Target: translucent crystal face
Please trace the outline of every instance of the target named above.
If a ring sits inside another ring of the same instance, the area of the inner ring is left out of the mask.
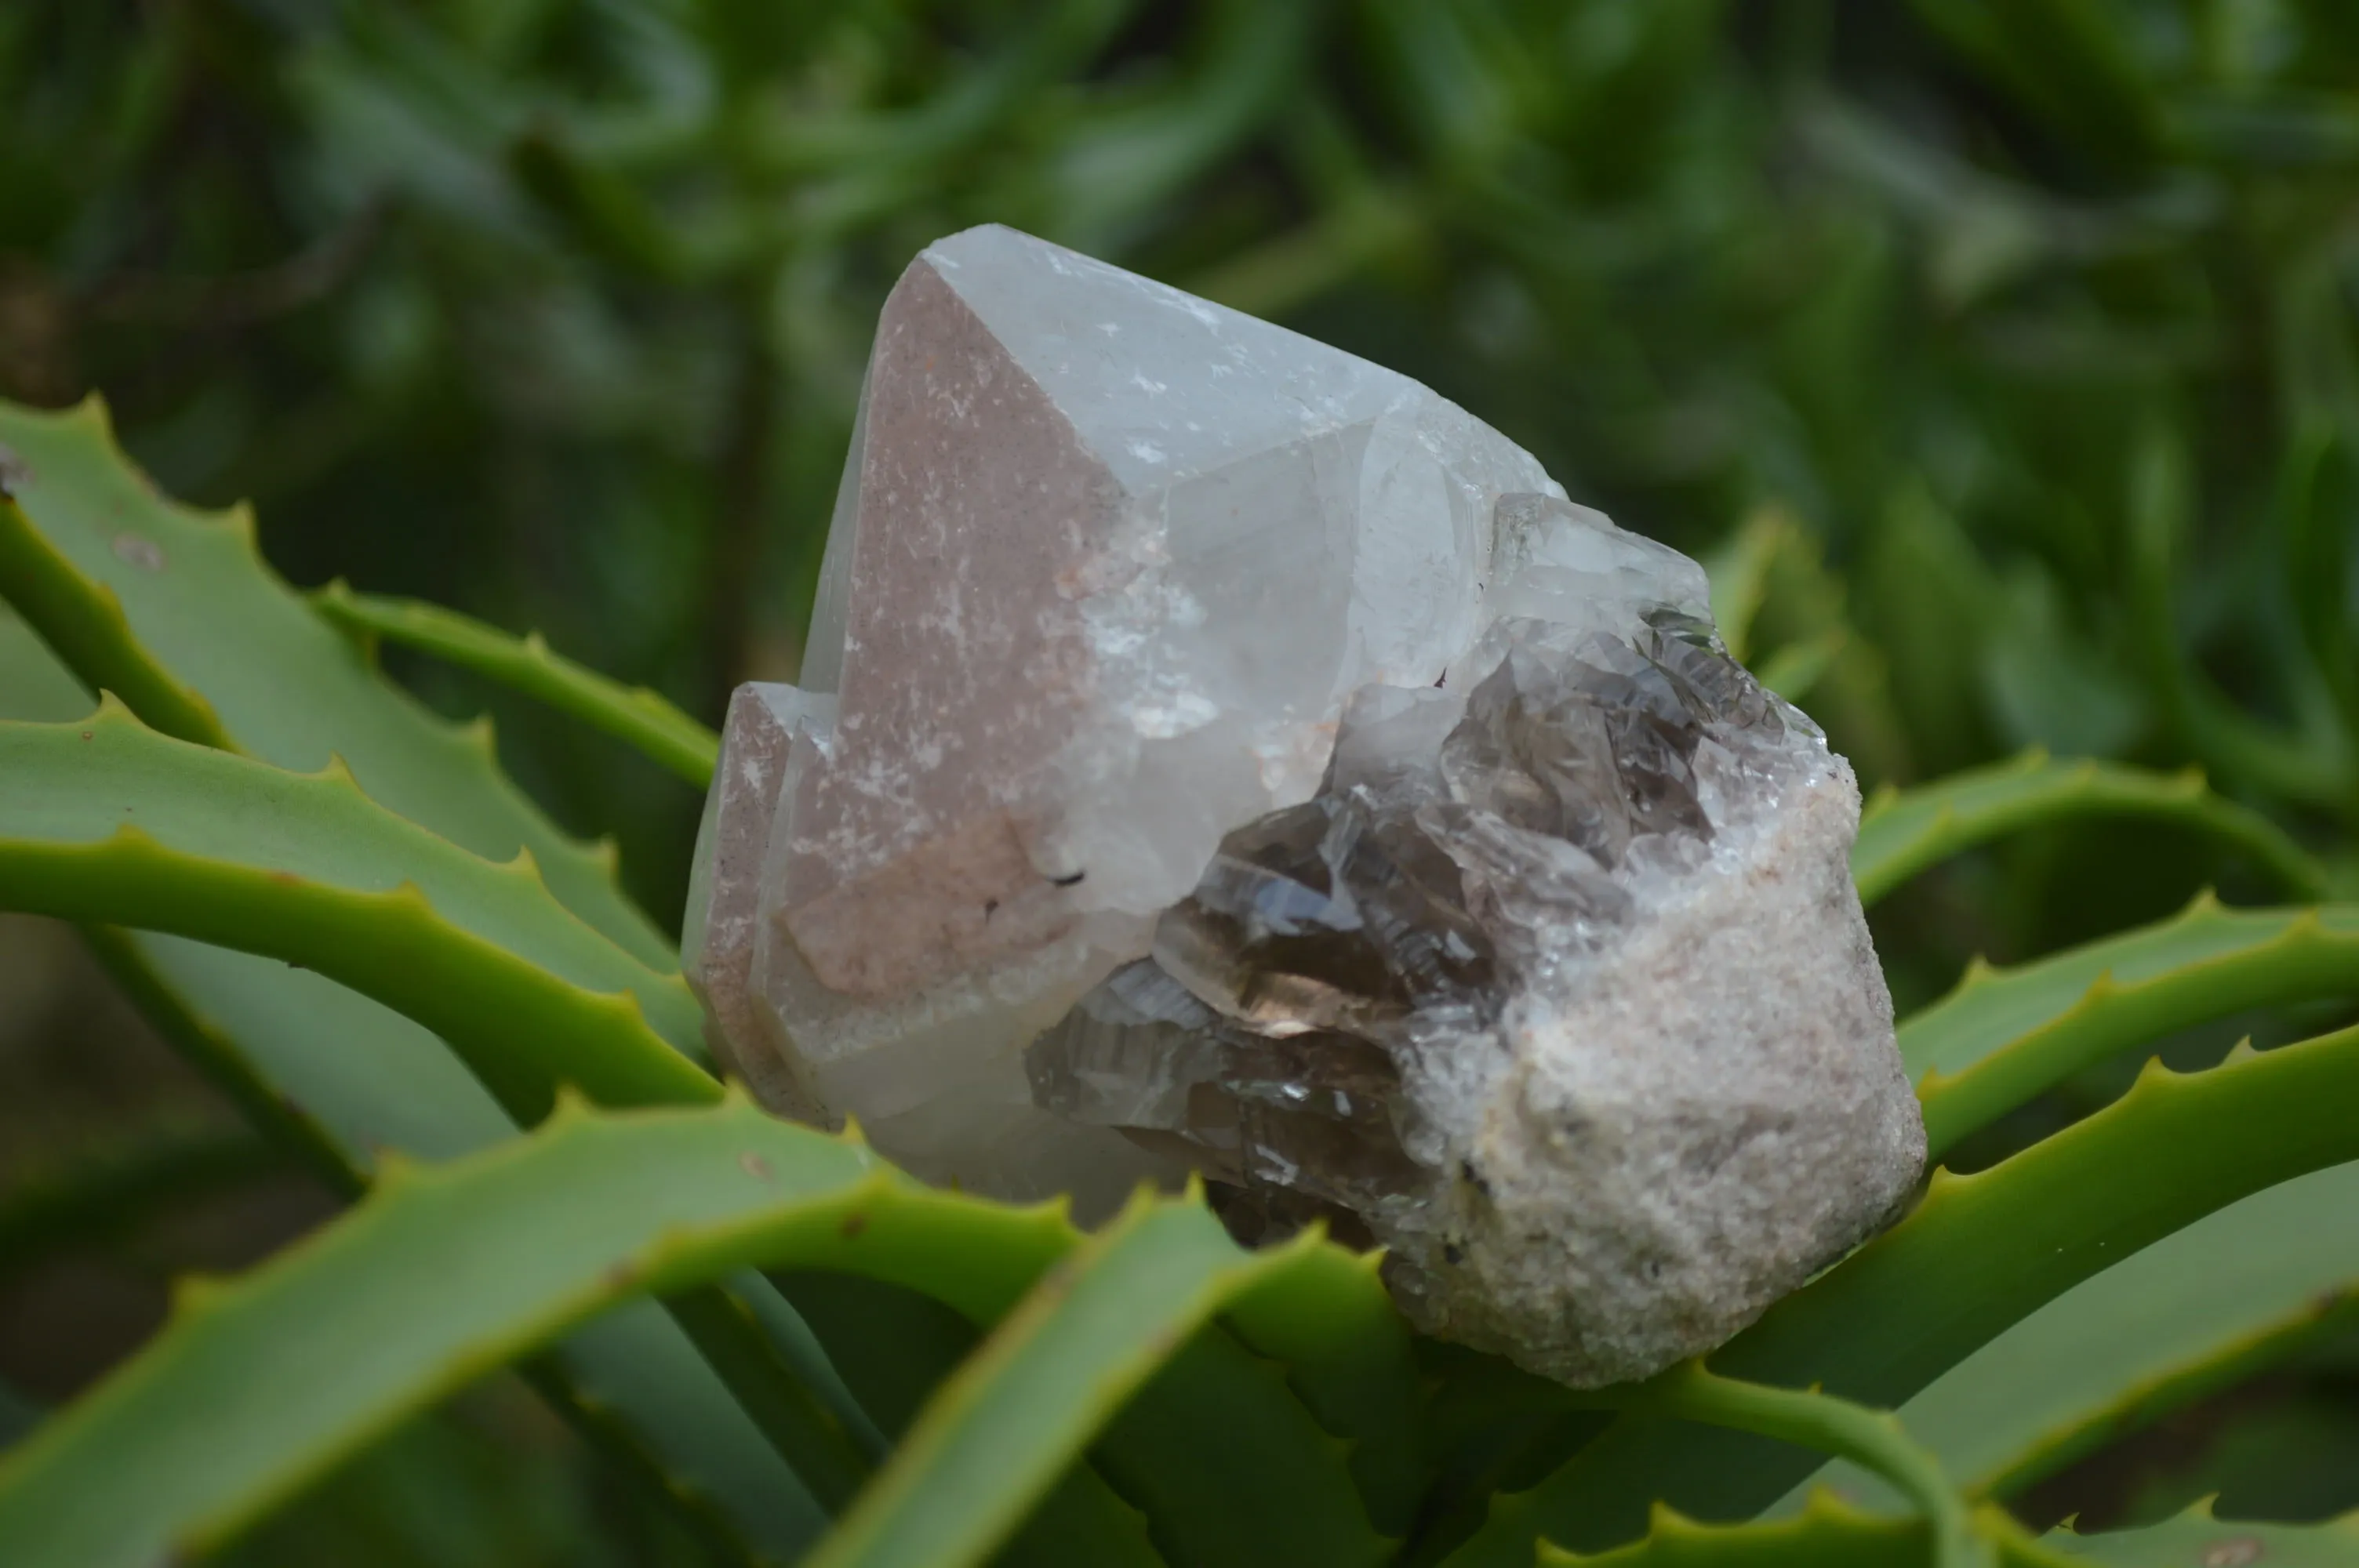
[[[1638,915],[1648,869],[1690,865],[1716,832],[1695,777],[1700,748],[1771,754],[1786,741],[1790,710],[1766,694],[1691,611],[1661,597],[1689,585],[1650,567],[1658,546],[1617,548],[1610,526],[1548,497],[1508,496],[1500,510],[1526,547],[1575,553],[1542,529],[1598,535],[1579,624],[1510,616],[1489,628],[1490,670],[1466,697],[1383,687],[1346,710],[1330,774],[1314,800],[1272,813],[1228,835],[1192,892],[1158,920],[1151,955],[1120,968],[1027,1052],[1036,1103],[1064,1117],[1141,1134],[1241,1190],[1229,1213],[1250,1230],[1343,1210],[1353,1232],[1423,1181],[1411,1148],[1432,1148],[1400,1094],[1403,1062],[1421,1052],[1496,1050],[1491,1033],[1510,998],[1573,958],[1593,954]]]

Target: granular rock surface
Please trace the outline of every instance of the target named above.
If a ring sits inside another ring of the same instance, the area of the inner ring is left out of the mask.
[[[734,705],[691,894],[690,964],[727,1056],[782,1111],[823,1121],[856,1114],[877,1148],[925,1177],[1019,1199],[1069,1191],[1088,1218],[1136,1184],[1203,1171],[1241,1236],[1280,1234],[1313,1218],[1388,1249],[1387,1281],[1419,1325],[1582,1386],[1641,1376],[1715,1345],[1887,1218],[1915,1188],[1925,1141],[1847,863],[1860,802],[1848,765],[1722,650],[1695,564],[1571,503],[1527,454],[1418,384],[1319,344],[1003,229],[956,234],[919,256],[886,308],[831,537],[804,685]]]

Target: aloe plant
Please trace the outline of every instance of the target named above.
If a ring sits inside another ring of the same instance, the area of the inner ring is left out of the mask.
[[[337,591],[305,600],[269,574],[243,520],[179,509],[143,483],[93,406],[60,416],[1,408],[0,591],[18,619],[0,687],[0,907],[75,921],[133,1000],[250,1113],[254,1137],[185,1139],[69,1171],[0,1206],[0,1264],[175,1185],[236,1179],[272,1158],[308,1162],[353,1200],[343,1217],[242,1277],[187,1281],[166,1327],[99,1385],[0,1452],[0,1562],[103,1567],[223,1551],[354,1453],[498,1368],[515,1367],[626,1472],[652,1480],[702,1556],[730,1563],[1453,1564],[2359,1563],[2359,1525],[2225,1522],[2201,1509],[2136,1529],[2083,1535],[2008,1511],[2041,1481],[2219,1391],[2333,1343],[2359,1323],[2359,1029],[2139,1074],[2125,1093],[2053,1129],[2007,1130],[2074,1083],[2210,1021],[2343,1004],[2359,991],[2359,911],[2283,827],[2187,776],[2032,758],[1878,797],[1865,818],[1854,871],[1871,900],[1973,846],[2059,822],[2142,816],[2218,839],[2296,903],[2231,909],[2207,897],[2178,917],[2000,969],[1983,965],[1900,1027],[1938,1156],[1984,1145],[1977,1169],[1936,1172],[1909,1213],[1711,1357],[1636,1386],[1576,1393],[1407,1330],[1367,1257],[1313,1234],[1258,1253],[1233,1244],[1197,1194],[1145,1195],[1105,1228],[921,1186],[858,1142],[773,1119],[714,1077],[669,950],[605,873],[502,778],[487,747],[427,717],[374,666],[365,631],[505,678],[696,778],[711,741],[686,717],[484,625]]]

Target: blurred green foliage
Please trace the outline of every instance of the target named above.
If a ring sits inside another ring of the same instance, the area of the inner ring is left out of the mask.
[[[212,503],[251,496],[282,571],[459,605],[713,718],[737,678],[790,675],[875,307],[917,248],[968,222],[1011,223],[1256,312],[1420,377],[1533,449],[1577,497],[1712,561],[1733,643],[1821,719],[1869,784],[1927,777],[2024,748],[2201,767],[2320,849],[2348,892],[2359,860],[2359,16],[2348,0],[14,0],[0,8],[0,395],[50,406],[105,391],[129,448],[170,492]],[[1946,867],[1878,910],[1878,939],[1903,1007],[1938,992],[1973,952],[2018,957],[2160,915],[2233,866],[2167,826],[2038,833]],[[574,827],[618,834],[635,890],[661,920],[678,911],[695,802],[660,771],[600,738],[436,665],[399,665],[443,707],[499,710],[506,762]]]
[[[1869,779],[1918,777],[2019,747],[2204,763],[2226,784],[2306,817],[2354,813],[2353,573],[2359,28],[2339,0],[19,0],[0,16],[0,394],[48,404],[106,390],[135,452],[177,493],[258,502],[271,556],[301,581],[335,574],[547,630],[556,646],[712,714],[734,678],[788,672],[875,305],[917,247],[967,222],[1003,220],[1279,319],[1422,377],[1534,449],[1577,495],[1696,552],[1774,506],[1795,524],[1762,624],[1798,641],[1854,621],[1811,700]],[[620,830],[650,903],[675,904],[687,811],[653,771],[520,711],[513,760],[577,825]],[[2125,908],[2034,914],[1948,941],[2025,948],[2159,911],[2202,874],[2170,854]],[[2080,881],[2070,865],[2026,877],[2021,905]]]

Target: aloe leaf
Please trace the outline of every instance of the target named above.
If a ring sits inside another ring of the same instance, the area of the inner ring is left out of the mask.
[[[2129,1256],[2049,1303],[1950,1369],[1898,1411],[1903,1424],[1977,1495],[2006,1497],[2116,1439],[2359,1324],[2359,1232],[2349,1222],[2359,1210],[2359,1164],[2342,1164],[2260,1191]],[[1866,1501],[1859,1473],[1838,1464],[1812,1480]]]
[[[1905,1022],[1898,1032],[1899,1049],[1917,1086],[1935,1160],[1962,1137],[2094,1062],[2201,1022],[2253,1007],[2353,994],[2359,982],[2359,906],[2339,905],[2300,911],[2226,909],[2206,894],[2174,919],[2006,970],[1976,965],[1950,996]]]
[[[1690,1520],[1666,1508],[1657,1508],[1645,1538],[1593,1555],[1569,1552],[1543,1542],[1537,1558],[1541,1568],[1924,1568],[1930,1562],[1930,1542],[1923,1520],[1884,1519],[1855,1510],[1821,1495],[1805,1513],[1790,1519],[1735,1525],[1706,1525]]]
[[[834,1363],[864,1409],[894,1438],[907,1431],[933,1392],[973,1353],[981,1337],[974,1325],[950,1308],[913,1290],[855,1275],[802,1272],[780,1276],[781,1288],[803,1320],[833,1352]],[[1072,1563],[1103,1564],[1107,1568],[1164,1568],[1141,1515],[1111,1491],[1093,1468],[1082,1463],[1066,1473],[998,1554],[999,1568],[1061,1568]]]
[[[0,467],[9,498],[0,500],[0,599],[7,600],[89,688],[114,691],[155,729],[184,740],[236,751],[294,771],[317,771],[340,755],[363,790],[379,804],[491,860],[529,851],[560,902],[646,964],[673,962],[669,944],[614,883],[611,852],[582,846],[559,832],[497,770],[485,730],[450,726],[384,680],[349,637],[326,622],[259,557],[250,513],[204,514],[161,498],[116,448],[103,405],[93,398],[68,414],[43,414],[0,402]]]
[[[2212,793],[2198,770],[2168,775],[2093,759],[2060,762],[2035,750],[2009,762],[1957,774],[1903,792],[1883,791],[1867,805],[1851,861],[1863,903],[1872,903],[1940,860],[2011,832],[2089,816],[2138,816],[2169,821],[2212,836],[2245,853],[2296,899],[2313,900],[2324,896],[2326,879],[2318,864],[2267,817]]]
[[[384,1149],[440,1160],[513,1137],[516,1126],[442,1042],[407,1018],[316,974],[264,957],[155,933],[88,926],[84,939],[141,1013],[277,1144],[303,1158],[332,1188],[349,1195],[361,1192]],[[658,1306],[639,1302],[606,1315],[527,1370],[527,1379],[610,1459],[643,1476],[723,1562],[794,1556],[818,1533],[824,1518],[735,1400]],[[88,712],[87,695],[14,615],[0,608],[0,715],[14,719],[63,719]]]
[[[1227,1324],[1249,1350],[1286,1368],[1288,1383],[1323,1430],[1351,1444],[1350,1467],[1373,1525],[1384,1535],[1405,1535],[1433,1468],[1421,1433],[1422,1381],[1409,1329],[1380,1282],[1381,1253],[1354,1255],[1332,1247],[1300,1252],[1283,1272],[1248,1285],[1227,1307]]]
[[[1355,1561],[1377,1536],[1368,1519],[1387,1506],[1361,1500],[1353,1462],[1364,1446],[1322,1430],[1308,1403],[1340,1430],[1362,1430],[1368,1407],[1385,1408],[1398,1385],[1382,1336],[1369,1348],[1306,1347],[1300,1341],[1321,1312],[1334,1314],[1329,1333],[1339,1339],[1379,1312],[1398,1322],[1371,1269],[1338,1249],[1321,1248],[1262,1281],[1236,1302],[1236,1314],[1272,1354],[1303,1353],[1301,1368],[1257,1358],[1227,1332],[1205,1333],[1177,1347],[1173,1361],[1114,1417],[1092,1451],[1093,1465],[1122,1500],[1146,1517],[1157,1550],[1177,1568],[1284,1568],[1307,1561]],[[995,1324],[1012,1309],[1030,1280],[1084,1240],[1060,1210],[992,1211],[1006,1218],[988,1233],[961,1233],[954,1245],[982,1288],[920,1272],[890,1276],[895,1282],[921,1289],[974,1324]],[[844,1314],[870,1307],[874,1292],[814,1291],[799,1276],[788,1287],[863,1393],[897,1372],[908,1407],[925,1379],[889,1365],[898,1347],[876,1335],[842,1334]],[[916,1355],[937,1365],[950,1361],[961,1343],[921,1319]],[[1103,1520],[1104,1502],[1086,1481],[1064,1505]],[[1332,1380],[1354,1369],[1372,1378],[1373,1390],[1341,1395]],[[888,1320],[897,1331],[909,1328],[912,1315],[901,1309]],[[1203,1507],[1207,1496],[1223,1498],[1221,1508]]]
[[[90,696],[52,654],[28,625],[0,599],[0,718],[62,722],[88,712],[91,705]]]
[[[1224,1333],[1204,1334],[1180,1348],[1165,1370],[1114,1418],[1093,1452],[1095,1466],[1115,1491],[1147,1517],[1155,1546],[1173,1568],[1292,1568],[1306,1563],[1366,1563],[1383,1560],[1390,1549],[1373,1528],[1352,1479],[1347,1444],[1326,1434],[1292,1394],[1283,1367],[1248,1356]]]
[[[1627,1390],[1607,1390],[1588,1397],[1609,1408],[1680,1419],[1745,1432],[1846,1457],[1907,1496],[1927,1525],[1926,1556],[1932,1568],[1980,1568],[1990,1561],[1986,1541],[1977,1533],[1964,1497],[1947,1476],[1939,1459],[1918,1444],[1893,1416],[1812,1390],[1781,1389],[1720,1377],[1690,1360]]]
[[[422,601],[354,593],[339,579],[314,596],[311,601],[322,616],[346,629],[414,647],[530,696],[623,741],[698,788],[709,787],[719,747],[718,737],[649,688],[625,687],[551,651],[537,632],[520,639],[457,612]]]
[[[1122,1500],[1146,1517],[1157,1550],[1176,1568],[1286,1568],[1305,1561],[1354,1561],[1376,1535],[1354,1483],[1358,1447],[1323,1431],[1293,1387],[1322,1388],[1343,1369],[1357,1367],[1377,1379],[1373,1400],[1387,1399],[1384,1350],[1331,1349],[1309,1351],[1302,1369],[1257,1358],[1227,1332],[1213,1332],[1178,1346],[1172,1362],[1114,1417],[1092,1451],[1093,1465]],[[946,1284],[940,1270],[887,1276],[945,1303],[973,1325],[995,1324],[1010,1312],[1032,1280],[1083,1240],[1060,1210],[985,1210],[1005,1219],[988,1231],[962,1232],[935,1243],[938,1253],[962,1258],[965,1272]],[[1298,1338],[1319,1312],[1332,1311],[1337,1336],[1369,1319],[1372,1307],[1397,1319],[1373,1272],[1337,1249],[1321,1249],[1263,1281],[1238,1302],[1239,1313],[1277,1354],[1302,1348]],[[856,1389],[873,1388],[879,1368],[868,1364],[897,1356],[897,1346],[872,1335],[831,1335],[827,1297],[791,1279],[788,1292],[830,1343]],[[1104,1502],[1086,1481],[1063,1505],[1103,1521]],[[1341,1428],[1354,1419],[1349,1399],[1311,1400]],[[918,1354],[947,1362],[952,1347],[935,1325]],[[856,1291],[836,1305],[859,1311],[875,1297]],[[921,1381],[900,1368],[909,1393]],[[897,1312],[892,1325],[906,1329],[909,1314]],[[1221,1509],[1203,1507],[1207,1496],[1223,1498]]]
[[[2342,1110],[2359,1091],[2359,1030],[2348,1030],[2262,1054],[2238,1053],[2207,1073],[2179,1075],[2152,1063],[2121,1100],[1993,1168],[1963,1177],[1940,1171],[1910,1216],[1801,1291],[1782,1300],[1712,1357],[1716,1371],[1757,1382],[1814,1385],[1864,1404],[1896,1407],[2012,1325],[2106,1267],[2210,1213],[2278,1182],[2359,1157],[2359,1125]],[[1587,1550],[1633,1538],[1644,1528],[1644,1502],[1656,1498],[1700,1518],[1745,1517],[1767,1506],[1806,1475],[1811,1464],[1799,1450],[1631,1414],[1535,1488],[1495,1500],[1486,1525],[1450,1559],[1461,1567],[1523,1562],[1539,1536]]]
[[[208,1549],[398,1419],[632,1295],[676,1293],[752,1265],[846,1270],[923,1290],[971,1314],[1006,1310],[1078,1243],[1060,1209],[1016,1210],[927,1188],[892,1170],[854,1141],[773,1119],[736,1095],[719,1107],[606,1115],[570,1100],[538,1133],[440,1167],[392,1167],[353,1214],[234,1281],[184,1291],[168,1328],[92,1393],[0,1460],[0,1560],[145,1565],[168,1552]],[[1252,1406],[1228,1405],[1232,1444],[1250,1453],[1267,1443]],[[1212,1333],[1187,1343],[1163,1336],[1155,1352],[1212,1350],[1217,1366],[1223,1336]],[[1299,1520],[1260,1521],[1279,1537],[1306,1535]],[[1132,1411],[1163,1384],[1194,1384],[1180,1375],[1148,1383]],[[1191,1227],[1206,1242],[1218,1229],[1208,1218]]]
[[[2320,1524],[2297,1525],[2217,1519],[2208,1500],[2166,1521],[2144,1528],[2079,1535],[2062,1529],[2041,1538],[2040,1545],[2064,1561],[2114,1564],[2124,1568],[2177,1568],[2185,1563],[2205,1568],[2359,1568],[2359,1514]]]
[[[541,1133],[441,1167],[392,1167],[353,1213],[235,1281],[184,1288],[168,1329],[92,1392],[0,1461],[0,1561],[146,1565],[174,1551],[205,1550],[402,1418],[624,1299],[679,1290],[789,1248],[814,1226],[833,1238],[848,1209],[896,1179],[863,1149],[769,1119],[741,1101],[715,1112],[605,1119],[561,1111]]]
[[[147,1020],[223,1088],[276,1142],[300,1152],[336,1191],[357,1195],[387,1150],[443,1160],[512,1139],[515,1125],[440,1041],[409,1020],[316,974],[226,948],[160,935],[97,928],[84,932],[97,956]],[[818,1534],[825,1518],[731,1392],[655,1303],[636,1301],[580,1329],[525,1375],[612,1460],[643,1475],[724,1562],[794,1556]]]
[[[935,1394],[872,1487],[809,1560],[813,1568],[883,1568],[973,1561],[989,1553],[1104,1423],[1184,1339],[1243,1289],[1316,1250],[1316,1242],[1245,1254],[1199,1201],[1169,1206],[1143,1196],[1050,1272]]]
[[[572,1081],[603,1104],[694,1102],[718,1098],[719,1087],[682,1052],[699,1030],[697,1008],[677,974],[651,970],[557,904],[525,858],[505,867],[487,862],[372,802],[338,769],[305,776],[156,734],[111,702],[91,718],[67,726],[0,724],[0,768],[11,784],[0,808],[0,905],[82,921],[160,930],[299,963],[403,1011],[442,1035],[518,1118],[532,1120],[558,1083]]]
[[[13,833],[0,839],[0,903],[80,920],[136,925],[288,958],[418,1017],[451,1044],[514,1117],[536,1120],[560,1084],[572,1082],[609,1104],[696,1103],[719,1098],[718,1085],[646,1027],[638,998],[684,989],[676,975],[650,972],[548,898],[536,879],[492,865],[371,803],[336,773],[304,779],[234,755],[155,736],[115,704],[77,726],[0,726],[0,762],[16,785],[1,815]],[[735,1394],[825,1505],[845,1502],[866,1471],[838,1422],[720,1298],[697,1297],[677,1308],[701,1349],[723,1357]],[[592,991],[617,982],[637,989]]]
[[[1647,1539],[1594,1556],[1541,1548],[1541,1568],[1913,1568],[1930,1562],[1923,1527],[1919,1521],[1881,1519],[1858,1511],[1822,1493],[1814,1495],[1806,1512],[1777,1520],[1719,1526],[1694,1523],[1667,1509],[1658,1511]],[[1977,1527],[1995,1549],[2002,1568],[2056,1568],[2077,1562],[2118,1564],[2122,1568],[2353,1568],[2359,1563],[2359,1521],[2289,1525],[2216,1520],[2206,1505],[2154,1527],[2081,1535],[2062,1529],[2033,1541],[2004,1515],[1988,1509],[1977,1515]]]
[[[1883,1519],[1854,1509],[1826,1493],[1818,1493],[1801,1512],[1786,1519],[1730,1525],[1702,1525],[1658,1507],[1645,1539],[1591,1556],[1543,1545],[1538,1557],[1541,1568],[1930,1568],[1934,1555],[1924,1521]],[[2003,1568],[2055,1568],[2061,1560],[2046,1543],[2033,1541],[2006,1515],[1987,1508],[1972,1517],[1975,1535]]]

